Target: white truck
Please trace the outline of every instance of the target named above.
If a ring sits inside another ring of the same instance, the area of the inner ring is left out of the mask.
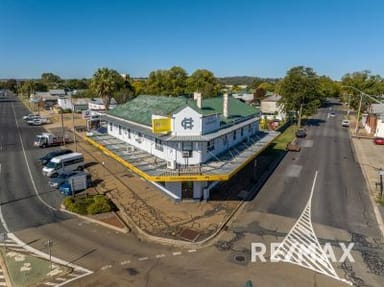
[[[34,142],[34,146],[41,147],[39,148],[44,148],[52,146],[57,146],[61,145],[65,143],[70,143],[72,142],[70,138],[66,137],[57,136],[51,133],[43,133],[41,134],[36,136]]]

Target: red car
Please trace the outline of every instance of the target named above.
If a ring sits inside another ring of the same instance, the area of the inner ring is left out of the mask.
[[[384,145],[384,138],[383,138],[378,137],[374,138],[374,143],[378,145]]]

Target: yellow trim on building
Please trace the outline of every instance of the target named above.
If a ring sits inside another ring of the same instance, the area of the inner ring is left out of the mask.
[[[239,166],[229,173],[224,174],[200,175],[178,175],[156,176],[152,176],[144,172],[128,162],[123,159],[89,137],[85,136],[84,139],[94,146],[101,150],[103,153],[119,162],[123,165],[142,177],[149,181],[160,182],[169,182],[192,181],[227,181],[253,160],[258,155],[268,147],[268,145],[265,146],[256,153],[250,157]],[[281,134],[280,134],[273,139],[273,140],[277,139]]]

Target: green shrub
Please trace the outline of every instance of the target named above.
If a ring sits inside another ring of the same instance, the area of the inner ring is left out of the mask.
[[[63,204],[67,210],[76,213],[83,215],[92,214],[96,214],[108,212],[113,211],[114,207],[113,203],[103,195],[95,195],[97,196],[75,197],[68,197],[64,199]]]
[[[88,215],[89,214],[97,214],[102,213],[109,212],[113,209],[112,208],[110,201],[105,197],[103,196],[95,196],[94,198],[94,202],[90,204],[87,208]]]

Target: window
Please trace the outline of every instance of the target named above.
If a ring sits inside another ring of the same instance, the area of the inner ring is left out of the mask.
[[[164,147],[163,149],[162,141],[161,140],[156,138],[155,141],[155,149],[161,151],[163,151]]]
[[[235,142],[236,138],[236,131],[234,131],[233,134],[233,139]]]
[[[139,132],[137,134],[136,140],[138,143],[142,143],[143,141],[143,134]]]
[[[211,151],[215,149],[215,144],[214,140],[210,140],[212,141],[208,141],[207,144],[207,151]]]
[[[228,144],[228,137],[229,136],[225,135],[223,137],[223,144],[226,145]]]
[[[109,124],[109,130],[112,131],[112,128],[113,126],[111,122]]]
[[[241,136],[242,138],[244,134],[244,128],[241,128],[240,132]]]
[[[185,151],[192,151],[193,149],[193,143],[191,142],[182,142],[182,150]]]
[[[81,157],[73,159],[72,159],[64,162],[63,164],[64,166],[68,166],[79,163],[83,162],[85,160]]]
[[[251,134],[252,132],[252,128],[250,123],[248,126],[248,133]]]
[[[119,132],[119,135],[123,134],[122,133],[122,128],[119,124],[118,128]]]
[[[128,131],[128,137],[130,140],[131,136],[131,131],[129,127],[127,131]]]

